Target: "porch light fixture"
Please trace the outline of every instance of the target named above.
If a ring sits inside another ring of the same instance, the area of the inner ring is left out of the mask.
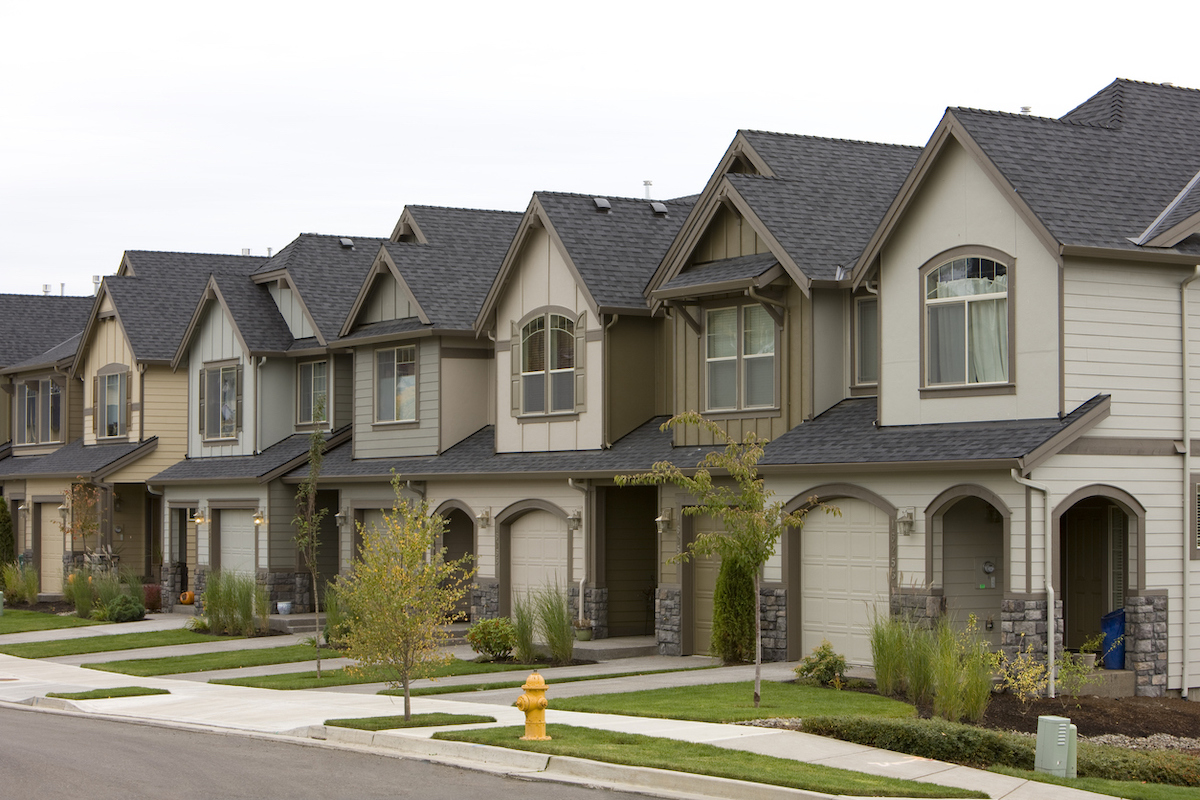
[[[341,529],[344,525],[348,516],[345,509],[339,509],[334,516],[335,523],[338,529]]]
[[[485,509],[476,515],[476,520],[480,528],[483,529],[490,527],[492,520],[490,509],[490,507]]]
[[[673,508],[668,507],[662,510],[662,514],[654,520],[658,534],[665,534],[673,529]]]
[[[201,508],[197,508],[191,520],[195,525],[203,525],[206,521],[205,510]]]
[[[567,519],[567,526],[569,531],[577,531],[581,528],[582,515],[580,510],[576,509]]]
[[[68,506],[62,503],[57,509],[60,516],[65,526],[68,518],[69,510]]]
[[[896,519],[896,527],[898,535],[908,536],[912,534],[914,525],[915,513],[915,508],[911,507],[897,508]]]
[[[265,515],[264,511],[260,507],[255,513],[253,519],[253,523],[256,527],[265,524]]]

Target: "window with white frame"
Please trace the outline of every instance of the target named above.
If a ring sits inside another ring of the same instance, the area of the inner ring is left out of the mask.
[[[120,371],[97,375],[94,384],[94,426],[98,438],[111,438],[127,436],[128,432],[130,405],[128,377],[128,371]]]
[[[1008,279],[1007,266],[991,259],[979,257],[966,257],[952,260],[931,269],[924,276],[926,359],[925,385],[943,386],[1003,383],[1009,380],[1008,303]]]
[[[53,379],[25,380],[16,385],[14,406],[16,415],[15,444],[58,443],[63,441],[64,433],[62,426],[62,406],[63,390],[61,384]]]
[[[199,430],[203,439],[208,441],[235,439],[242,427],[242,366],[237,364],[211,366],[199,371]]]
[[[854,350],[855,362],[854,367],[855,383],[859,385],[869,385],[878,383],[879,336],[878,321],[878,299],[874,296],[857,298],[854,305],[854,333],[855,343]]]
[[[326,422],[328,418],[328,361],[316,361],[300,363],[298,370],[298,384],[297,395],[298,399],[297,420],[298,424],[313,424]]]
[[[706,410],[713,411],[770,408],[776,405],[776,371],[775,367],[776,325],[769,313],[761,305],[746,305],[706,310],[705,340]]]
[[[409,422],[417,420],[417,398],[416,345],[410,345],[401,347],[376,351],[376,420],[380,422]]]
[[[551,313],[531,319],[521,330],[521,414],[563,413],[576,411],[575,387],[576,339],[575,323],[569,317],[559,314]]]

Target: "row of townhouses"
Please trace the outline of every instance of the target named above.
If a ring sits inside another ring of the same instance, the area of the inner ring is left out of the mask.
[[[976,619],[992,645],[1077,648],[1109,612],[1125,610],[1127,663],[1139,694],[1200,693],[1200,560],[1195,452],[1200,375],[1189,373],[1200,336],[1200,94],[1196,90],[1117,80],[1060,119],[951,108],[922,148],[741,130],[698,196],[658,201],[538,191],[523,213],[408,206],[386,238],[302,235],[272,257],[129,251],[92,298],[0,297],[2,492],[15,510],[19,554],[40,570],[44,592],[55,593],[83,545],[63,535],[63,490],[80,481],[101,489],[102,543],[173,595],[200,590],[212,569],[253,571],[277,601],[311,604],[290,524],[314,427],[328,436],[319,496],[327,515],[320,570],[327,578],[350,568],[361,533],[393,505],[392,479],[445,517],[448,555],[473,554],[479,571],[469,610],[474,620],[509,613],[513,596],[554,581],[567,585],[600,636],[655,636],[661,653],[688,654],[707,650],[716,563],[671,559],[713,520],[681,513],[691,500],[671,487],[617,487],[613,479],[665,459],[690,467],[711,442],[695,429],[659,430],[670,414],[696,409],[738,438],[751,431],[771,440],[760,468],[770,489],[796,509],[818,498],[841,509],[787,533],[763,574],[765,657],[796,660],[826,638],[853,663],[870,663],[867,626],[875,612]]]

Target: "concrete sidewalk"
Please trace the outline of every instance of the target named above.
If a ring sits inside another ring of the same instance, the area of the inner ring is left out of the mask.
[[[33,661],[0,655],[0,701],[171,726],[194,726],[266,736],[297,736],[321,739],[341,745],[415,756],[500,772],[574,782],[605,785],[666,796],[747,797],[823,797],[815,794],[663,771],[616,766],[429,739],[435,728],[409,729],[375,733],[324,727],[324,719],[402,714],[403,698],[356,692],[265,690],[165,678],[136,678],[43,661]],[[672,738],[820,764],[873,774],[980,790],[993,797],[1017,800],[1100,797],[1087,793],[795,732],[743,726],[554,711],[554,698],[576,693],[594,693],[609,681],[614,691],[743,679],[748,666],[554,685],[552,668],[543,672],[551,686],[547,722]],[[495,725],[523,725],[524,717],[512,705],[521,690],[505,690],[412,698],[414,713],[483,713],[497,718]],[[68,702],[44,698],[47,692],[82,691],[135,684],[166,689],[169,695]],[[607,662],[603,668],[624,672],[645,667],[644,659],[630,659],[644,663]],[[788,665],[764,665],[764,676],[789,670]],[[659,664],[689,660],[654,657]],[[509,673],[505,680],[525,677]]]
[[[85,638],[128,633],[140,633],[179,629],[185,627],[187,620],[194,618],[194,614],[189,613],[159,613],[147,614],[146,618],[135,622],[102,624],[5,634],[0,635],[0,646],[11,644]]]

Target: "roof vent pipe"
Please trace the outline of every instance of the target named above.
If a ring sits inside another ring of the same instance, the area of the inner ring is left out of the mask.
[[[242,256],[250,256],[251,254],[251,249],[249,248],[242,248],[241,253]]]
[[[1031,106],[1021,106],[1021,114],[1027,115],[1031,114],[1032,108]]]
[[[650,200],[652,197],[651,193],[652,181],[650,180],[644,180],[643,184],[645,192],[645,199]]]

